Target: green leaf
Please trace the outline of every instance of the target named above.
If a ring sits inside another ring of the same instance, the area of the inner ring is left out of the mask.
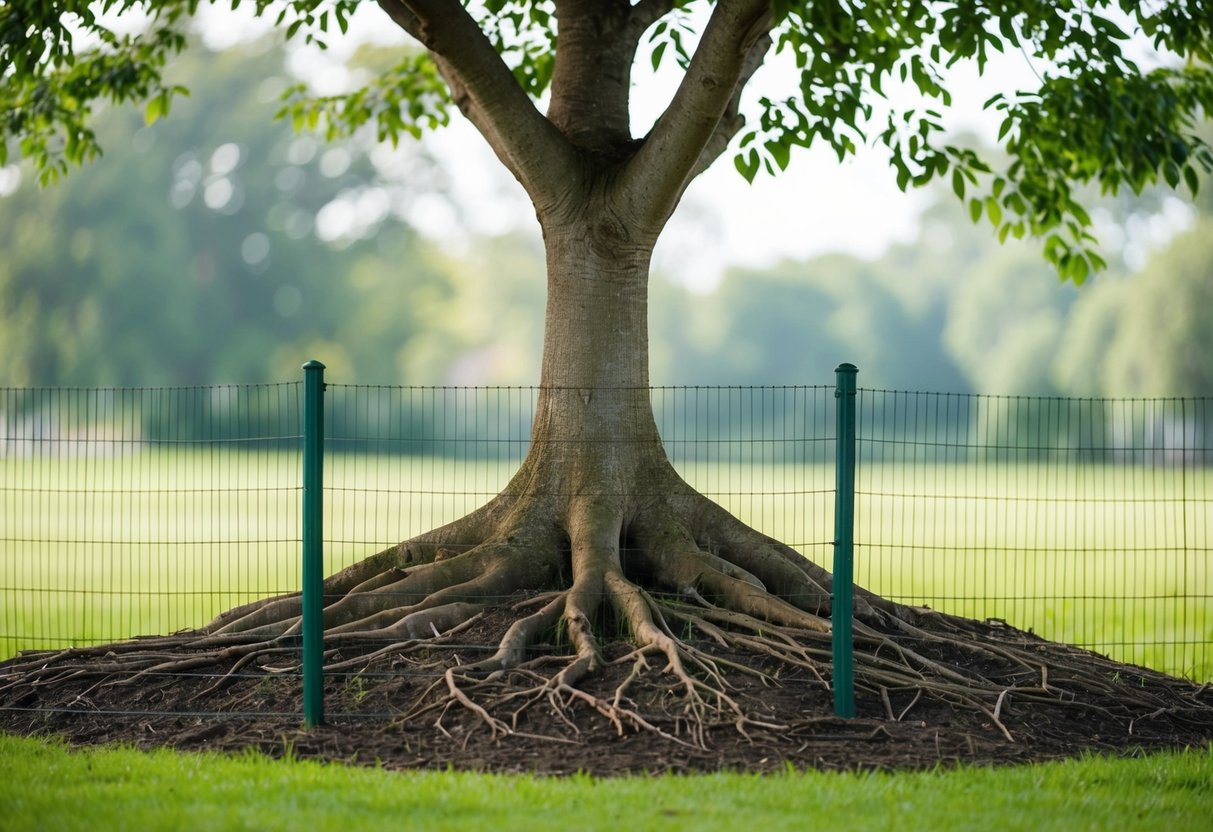
[[[900,191],[905,192],[909,183],[910,177],[910,173],[908,168],[903,166],[898,169],[896,180],[896,184]]]
[[[166,97],[162,94],[154,97],[147,102],[144,114],[145,124],[152,125],[165,114],[166,106]]]
[[[1018,45],[1018,37],[1013,25],[1012,19],[1010,15],[1005,15],[1000,17],[999,22],[1000,32],[1007,42],[1013,45]]]
[[[1076,285],[1082,285],[1086,280],[1090,273],[1090,266],[1086,258],[1082,256],[1076,256],[1071,259],[1070,273],[1070,277]]]
[[[759,169],[761,163],[757,150],[752,148],[747,154],[740,154],[735,157],[734,162],[737,169],[748,182],[752,183]]]
[[[965,182],[963,174],[960,168],[953,169],[952,182],[952,188],[954,192],[959,199],[963,200],[965,196]]]
[[[781,171],[786,169],[790,161],[790,144],[772,140],[765,143],[765,147]]]
[[[1000,225],[1002,217],[1002,210],[997,200],[992,196],[985,199],[985,206],[986,212],[989,217],[991,223],[996,226]]]
[[[656,46],[653,51],[651,56],[652,66],[654,70],[658,70],[665,50],[668,45],[668,41],[663,41]]]
[[[1166,182],[1171,188],[1176,188],[1180,180],[1180,171],[1178,166],[1173,161],[1169,160],[1163,165],[1163,175]]]
[[[983,211],[983,202],[975,197],[969,201],[969,212],[971,220],[975,223],[979,221]]]
[[[1189,165],[1184,168],[1183,173],[1185,181],[1193,196],[1198,195],[1199,185],[1199,178],[1194,168]]]
[[[1109,20],[1098,16],[1092,16],[1091,21],[1095,28],[1107,37],[1116,40],[1127,40],[1128,36],[1123,30]]]

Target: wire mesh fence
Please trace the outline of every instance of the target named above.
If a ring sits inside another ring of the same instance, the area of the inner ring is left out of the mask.
[[[298,586],[300,385],[292,384],[149,389],[0,389],[0,654],[6,657],[20,650],[107,642],[140,634],[167,633],[199,625],[221,609]]]
[[[962,396],[859,390],[855,581],[897,600],[980,618],[996,617],[1048,637],[1200,680],[1213,679],[1213,574],[1209,546],[1211,425],[1209,399],[1115,401]],[[195,627],[238,604],[300,588],[301,384],[110,390],[0,390],[0,658],[28,649],[92,644]],[[325,559],[328,572],[462,515],[501,492],[528,451],[538,389],[377,387],[330,384],[325,395]],[[831,569],[833,552],[835,398],[833,386],[652,388],[649,395],[667,454],[686,481],[747,522]]]
[[[1213,558],[1210,554],[1210,517],[1213,513],[1213,423],[1208,399],[1104,400],[947,395],[861,390],[859,403],[856,556],[857,581],[894,599],[973,617],[997,617],[1052,640],[1081,645],[1131,663],[1142,664],[1203,681],[1213,678]]]
[[[528,451],[538,392],[537,388],[373,387],[326,385],[326,563],[334,572],[373,552],[456,519],[502,492]],[[654,414],[668,458],[693,486],[751,524],[816,559],[831,557],[833,496],[833,387],[790,386],[786,387],[658,387],[649,391]]]

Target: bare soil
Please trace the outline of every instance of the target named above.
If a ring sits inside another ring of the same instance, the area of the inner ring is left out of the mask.
[[[583,772],[606,776],[645,772],[772,771],[787,767],[827,769],[911,769],[958,764],[1005,764],[1073,757],[1089,751],[1117,755],[1213,744],[1213,689],[1042,640],[998,622],[966,622],[976,636],[1024,648],[1108,680],[1105,689],[1067,696],[1065,678],[1046,679],[1045,686],[1059,694],[1052,704],[1016,695],[1015,686],[1040,686],[1041,679],[1025,682],[1021,668],[982,667],[983,676],[1007,678],[1007,691],[990,714],[913,691],[858,687],[856,719],[835,718],[829,679],[765,663],[751,655],[712,649],[717,658],[763,669],[769,679],[735,671],[727,674],[731,694],[752,719],[743,731],[724,711],[718,721],[688,719],[682,697],[656,660],[627,686],[628,703],[651,727],[614,722],[586,701],[537,692],[534,674],[505,675],[489,682],[466,680],[468,697],[511,727],[508,734],[495,733],[482,715],[450,698],[443,679],[444,669],[472,663],[485,655],[480,645],[494,645],[513,618],[505,610],[486,616],[454,640],[381,657],[326,676],[326,724],[304,729],[299,674],[243,668],[216,686],[223,669],[145,676],[133,683],[87,670],[105,663],[104,654],[81,656],[79,677],[51,685],[30,683],[12,668],[16,659],[0,665],[0,730],[23,735],[60,735],[75,744],[124,743],[144,747],[231,751],[244,749],[399,769],[446,769],[547,774]],[[632,658],[611,663],[579,685],[586,692],[607,702],[636,666]],[[924,642],[915,648],[950,666],[964,668],[974,654]],[[1158,707],[1128,706],[1117,690],[1153,693]],[[624,659],[634,648],[622,640],[607,645],[607,659]],[[330,657],[332,663],[358,657],[348,652]],[[551,645],[539,648],[555,655],[564,652]]]

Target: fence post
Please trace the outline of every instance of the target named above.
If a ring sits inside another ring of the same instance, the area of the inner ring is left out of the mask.
[[[857,367],[846,362],[836,368],[837,384],[835,394],[837,400],[835,542],[832,594],[832,634],[834,699],[835,715],[842,718],[855,717],[853,665],[853,566],[856,396]]]
[[[323,456],[324,364],[312,359],[302,366],[305,374],[302,515],[302,622],[304,722],[307,727],[314,727],[323,723],[323,539]]]

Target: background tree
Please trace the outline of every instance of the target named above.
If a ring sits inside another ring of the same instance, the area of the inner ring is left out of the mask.
[[[414,315],[427,323],[412,336],[400,354],[401,377],[413,383],[460,385],[509,385],[532,384],[538,379],[542,337],[543,282],[535,278],[543,269],[543,252],[533,241],[515,234],[477,240],[469,251],[443,260],[444,284],[437,290],[422,293],[411,300]]]
[[[368,159],[365,142],[343,141],[327,146],[265,116],[289,81],[281,49],[259,42],[217,54],[202,47],[181,56],[170,70],[174,79],[190,83],[192,94],[178,104],[178,118],[145,125],[143,114],[113,107],[98,115],[96,130],[110,150],[105,164],[87,167],[57,187],[40,192],[28,183],[0,202],[0,346],[8,357],[0,371],[0,384],[143,385],[255,382],[293,376],[300,354],[324,354],[337,372],[367,381],[396,378],[398,356],[417,329],[420,311],[405,301],[410,292],[446,283],[445,266],[397,216],[414,193],[382,178]],[[409,261],[409,282],[386,278],[387,261]],[[429,179],[429,165],[419,152],[413,166]]]
[[[639,0],[493,0],[466,6],[456,0],[379,0],[382,13],[424,47],[403,50],[401,63],[349,94],[311,100],[298,90],[284,109],[297,125],[322,126],[333,138],[373,123],[385,139],[443,124],[452,105],[475,126],[532,200],[544,237],[548,285],[540,387],[530,453],[502,494],[461,520],[379,553],[327,580],[324,619],[330,640],[420,638],[456,626],[480,607],[516,592],[556,588],[537,610],[524,608],[492,657],[459,671],[459,679],[521,667],[526,645],[560,624],[573,654],[540,688],[555,698],[580,695],[612,719],[653,727],[633,710],[576,688],[605,661],[594,623],[602,606],[611,609],[641,651],[663,656],[694,723],[719,713],[740,726],[753,719],[729,696],[719,663],[670,624],[710,634],[717,644],[817,670],[815,660],[788,648],[797,638],[818,639],[829,629],[831,579],[827,570],[737,521],[684,483],[665,458],[649,404],[647,292],[652,248],[691,180],[729,150],[746,178],[786,167],[794,148],[824,141],[844,159],[872,137],[889,152],[893,172],[902,188],[946,177],[975,217],[985,215],[1001,237],[1035,235],[1060,274],[1079,283],[1101,267],[1074,184],[1136,189],[1157,181],[1195,186],[1199,169],[1213,164],[1192,123],[1213,104],[1210,40],[1213,14],[1205,0],[1166,3],[920,2],[858,4],[826,0]],[[161,74],[167,56],[187,45],[182,29],[197,0],[114,1],[108,10],[146,9],[151,23],[137,34],[119,34],[85,3],[17,3],[0,9],[4,127],[48,179],[97,152],[88,120],[98,99],[146,101],[150,121],[167,113],[176,90]],[[871,684],[913,687],[969,704],[997,695],[1006,685],[938,664],[898,639],[953,640],[972,628],[861,592],[855,601],[864,643],[858,674]],[[995,172],[975,151],[945,141],[938,111],[952,104],[945,69],[966,60],[983,70],[993,52],[1024,50],[1041,75],[1038,89],[1001,91],[986,103],[1004,117],[1000,137],[1009,165]],[[256,657],[298,630],[299,599],[287,596],[222,614],[192,645],[216,658]],[[345,26],[358,0],[254,0],[255,12],[274,15],[289,36],[317,40]],[[632,68],[647,52],[655,63],[674,61],[684,72],[669,104],[645,135],[633,136],[630,106]],[[772,51],[795,64],[796,86],[759,99],[747,122],[742,93]],[[453,669],[445,674],[449,694],[502,732],[511,727],[465,697]],[[1145,37],[1170,57],[1148,70],[1129,56]],[[1034,668],[1043,660],[1004,646],[1000,655]],[[911,105],[885,95],[901,83],[918,93]],[[1034,695],[1048,701],[1054,694],[1044,682]]]
[[[1203,396],[1213,389],[1213,295],[1213,241],[1209,238],[1213,223],[1213,200],[1204,188],[1195,202],[1196,216],[1192,227],[1182,232],[1148,260],[1140,273],[1131,279],[1103,282],[1077,307],[1055,370],[1059,382],[1080,395],[1126,396]]]

